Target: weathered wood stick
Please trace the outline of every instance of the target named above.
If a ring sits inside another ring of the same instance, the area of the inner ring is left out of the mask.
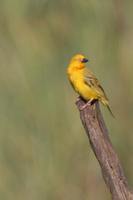
[[[105,182],[109,189],[111,193],[112,197],[113,200],[133,200],[133,194],[131,190],[129,188],[127,180],[125,176],[121,165],[117,155],[110,141],[108,131],[105,125],[99,106],[99,102],[97,101],[92,105],[88,105],[87,107],[82,110],[82,106],[86,104],[85,103],[81,98],[76,102],[76,104],[80,112],[80,117],[83,124],[88,137],[93,151],[100,165],[103,177]]]

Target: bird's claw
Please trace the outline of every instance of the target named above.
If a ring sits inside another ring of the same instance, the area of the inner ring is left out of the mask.
[[[83,111],[86,107],[91,105],[91,102],[89,100],[87,103],[80,107],[80,111]]]

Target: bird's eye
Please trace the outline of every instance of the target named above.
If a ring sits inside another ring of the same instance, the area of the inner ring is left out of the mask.
[[[89,60],[85,58],[83,58],[81,62],[84,63],[88,62]]]

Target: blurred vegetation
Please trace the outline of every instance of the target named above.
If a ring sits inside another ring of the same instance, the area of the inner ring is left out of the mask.
[[[58,0],[54,1],[46,0],[1,0],[0,5],[0,116],[0,199],[5,200],[45,200],[83,200],[92,199],[97,200],[110,199],[110,195],[103,181],[99,166],[91,150],[79,118],[79,114],[75,105],[76,95],[71,88],[66,76],[66,68],[71,57],[76,53],[80,52],[85,54],[90,60],[89,66],[101,81],[104,88],[109,97],[116,119],[114,120],[103,106],[102,109],[110,134],[111,139],[117,151],[123,165],[126,174],[132,187],[133,187],[133,136],[132,132],[133,128],[133,54],[133,27],[132,23],[133,15],[133,4],[131,0],[123,1],[118,0],[108,1],[104,0],[101,2],[92,0],[88,1],[76,0]]]

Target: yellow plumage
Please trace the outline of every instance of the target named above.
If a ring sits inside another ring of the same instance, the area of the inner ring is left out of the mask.
[[[107,97],[97,78],[95,76],[90,70],[86,68],[85,64],[88,60],[82,55],[80,54],[76,54],[71,60],[69,65],[68,66],[67,71],[68,77],[75,91],[85,100],[90,103],[95,100],[99,100],[101,102],[106,106],[107,106],[112,115],[113,115],[109,106],[109,102]]]

